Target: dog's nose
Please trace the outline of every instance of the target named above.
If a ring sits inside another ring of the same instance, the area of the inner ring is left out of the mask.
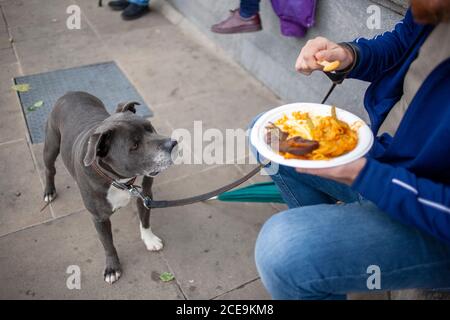
[[[168,139],[163,143],[163,145],[164,149],[168,150],[170,152],[173,150],[178,143],[176,140]]]

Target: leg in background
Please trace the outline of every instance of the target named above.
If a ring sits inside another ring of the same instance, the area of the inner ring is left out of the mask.
[[[126,0],[130,3],[132,3],[142,6],[148,6],[149,4],[149,0]]]
[[[261,20],[259,14],[259,6],[260,0],[241,0],[241,4],[239,9],[231,10],[231,13],[228,18],[216,24],[211,27],[211,31],[216,33],[225,34],[229,34],[249,32],[253,32],[257,31],[262,30]]]
[[[129,4],[126,8],[122,13],[121,15],[124,20],[133,20],[138,18],[149,12],[149,0],[128,0]]]
[[[113,10],[117,11],[121,11],[125,9],[129,4],[127,0],[113,0],[108,2],[108,6]]]
[[[242,0],[240,1],[240,5],[239,12],[241,17],[247,19],[252,17],[258,14],[260,10],[260,0]]]

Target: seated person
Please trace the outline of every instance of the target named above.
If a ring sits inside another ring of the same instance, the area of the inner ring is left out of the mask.
[[[411,0],[411,6],[402,22],[397,24],[394,30],[371,39],[359,39],[353,42],[338,44],[322,37],[308,41],[301,51],[295,68],[306,76],[323,67],[316,62],[324,60],[341,62],[340,75],[371,82],[365,96],[364,104],[370,118],[372,132],[378,135],[368,155],[349,164],[327,169],[298,169],[282,166],[272,176],[290,210],[276,214],[265,223],[257,239],[255,251],[256,264],[263,283],[274,299],[345,299],[347,293],[373,290],[369,276],[378,269],[381,290],[394,290],[412,288],[450,288],[450,51],[450,0]]]

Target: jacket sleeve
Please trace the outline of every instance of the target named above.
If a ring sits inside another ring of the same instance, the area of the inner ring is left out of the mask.
[[[394,30],[386,32],[371,39],[359,38],[350,43],[354,48],[356,52],[356,64],[352,70],[348,75],[349,78],[353,78],[371,82],[385,71],[396,63],[410,46],[414,40],[418,26],[413,20],[411,10],[408,10],[404,19],[397,23]]]
[[[395,218],[405,223],[416,227],[447,243],[450,243],[450,186],[445,184],[438,183],[428,179],[418,177],[404,168],[381,163],[373,159],[369,158],[365,166],[351,187],[358,191],[362,196],[376,204],[379,208]]]

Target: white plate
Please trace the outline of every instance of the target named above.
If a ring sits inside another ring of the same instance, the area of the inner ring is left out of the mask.
[[[337,117],[350,125],[357,121],[361,121],[361,125],[358,129],[358,144],[352,151],[341,156],[333,158],[329,160],[309,160],[287,159],[272,150],[272,149],[265,141],[266,127],[270,122],[274,122],[279,119],[284,115],[291,116],[292,112],[296,111],[307,112],[312,116],[329,116],[331,111],[332,106],[312,103],[294,103],[281,106],[264,113],[257,121],[253,127],[250,136],[250,140],[252,144],[264,158],[268,159],[276,163],[292,167],[303,168],[329,168],[345,164],[361,158],[369,151],[372,146],[374,139],[372,132],[365,122],[355,115],[342,109],[336,108]]]

